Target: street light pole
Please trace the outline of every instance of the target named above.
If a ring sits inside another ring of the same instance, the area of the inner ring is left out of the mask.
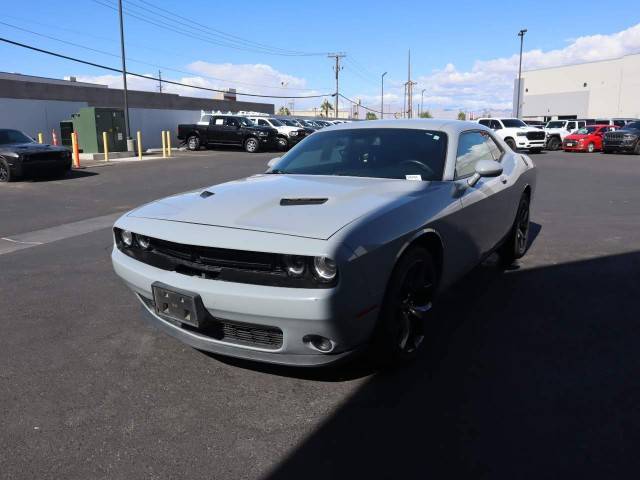
[[[381,76],[381,119],[384,119],[384,106],[383,102],[384,96],[384,79],[385,75],[389,72],[384,72]]]
[[[424,112],[423,107],[423,102],[425,89],[422,89],[421,92],[421,98],[420,109],[419,116]]]
[[[519,31],[518,35],[520,38],[520,46],[519,65],[518,76],[517,95],[516,118],[520,118],[520,102],[521,80],[521,74],[522,60],[523,46],[524,36],[527,32],[527,29],[523,29]]]
[[[123,81],[124,103],[125,125],[125,133],[127,141],[127,151],[133,151],[133,142],[130,135],[130,129],[129,116],[128,101],[127,80],[126,67],[125,52],[124,31],[122,5],[122,0],[118,0],[118,7],[120,31],[121,48],[122,68]]]

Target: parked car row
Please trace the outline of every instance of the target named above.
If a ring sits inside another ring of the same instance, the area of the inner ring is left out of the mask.
[[[325,127],[345,122],[341,120],[327,120],[307,119],[292,117],[260,115],[238,115],[219,113],[208,113],[202,112],[200,121],[194,124],[179,124],[177,137],[190,150],[198,150],[202,147],[218,145],[227,145],[240,146],[250,153],[265,150],[275,149],[286,150],[292,147],[304,138]]]
[[[609,153],[618,151],[640,153],[640,121],[636,119],[625,118],[557,120],[549,121],[543,127],[540,122],[531,121],[526,123],[518,118],[479,118],[477,122],[492,129],[499,136],[513,149],[528,150],[535,153],[545,148],[552,151],[560,149],[576,152],[591,152],[602,151]]]

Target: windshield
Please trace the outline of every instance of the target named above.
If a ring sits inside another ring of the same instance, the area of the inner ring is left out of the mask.
[[[575,133],[584,135],[585,134],[589,134],[595,132],[597,129],[597,127],[589,126],[590,127],[581,128]]]
[[[281,122],[288,126],[299,126],[290,120],[286,119],[285,119],[280,119]]]
[[[396,129],[368,128],[333,131],[321,131],[309,137],[288,152],[275,166],[271,173],[367,177],[397,179],[406,179],[410,175],[419,180],[442,180],[446,156],[447,136],[444,132],[415,129]]]
[[[635,129],[640,130],[640,122],[638,121],[634,122],[632,122],[627,124],[624,128],[625,130],[630,129]]]
[[[2,129],[0,132],[0,144],[13,144],[30,143],[34,143],[34,140],[18,130],[14,130]]]
[[[516,119],[501,119],[501,120],[503,124],[506,128],[511,128],[526,127],[527,125],[522,120]]]
[[[239,121],[241,125],[246,126],[254,126],[254,123],[249,120],[248,118],[244,117],[238,117],[238,121]]]
[[[546,124],[546,128],[562,128],[565,126],[565,122],[563,121],[551,121]]]
[[[267,120],[271,123],[272,126],[278,127],[283,126],[283,123],[278,120],[274,118],[271,118]]]
[[[309,127],[313,127],[313,124],[311,122],[301,119],[298,120],[298,121],[301,125]]]

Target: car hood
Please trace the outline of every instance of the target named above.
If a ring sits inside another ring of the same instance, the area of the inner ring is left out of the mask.
[[[590,136],[592,134],[571,134],[567,136],[566,135],[565,139],[572,140],[577,140],[584,139]]]
[[[7,152],[13,152],[23,154],[28,153],[32,153],[44,151],[63,151],[67,150],[66,148],[57,146],[53,146],[48,144],[28,143],[19,143],[17,144],[4,144],[0,145],[0,151]]]
[[[394,203],[410,201],[411,197],[429,186],[429,182],[402,180],[349,177],[262,174],[251,177],[169,197],[146,205],[131,212],[129,216],[267,232],[326,240],[346,225],[368,213]]]

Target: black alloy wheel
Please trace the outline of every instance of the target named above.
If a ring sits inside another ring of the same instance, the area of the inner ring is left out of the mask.
[[[525,193],[521,198],[514,223],[511,231],[507,239],[498,251],[501,261],[504,266],[509,266],[516,260],[524,256],[528,246],[530,226],[530,207],[529,196]]]
[[[5,160],[0,158],[0,182],[8,182],[12,181],[12,177],[9,166]]]
[[[433,296],[436,288],[437,280],[436,270],[430,253],[422,247],[413,247],[404,254],[398,262],[390,279],[376,334],[375,342],[382,361],[387,364],[401,363],[414,358],[424,343],[427,333]]]

